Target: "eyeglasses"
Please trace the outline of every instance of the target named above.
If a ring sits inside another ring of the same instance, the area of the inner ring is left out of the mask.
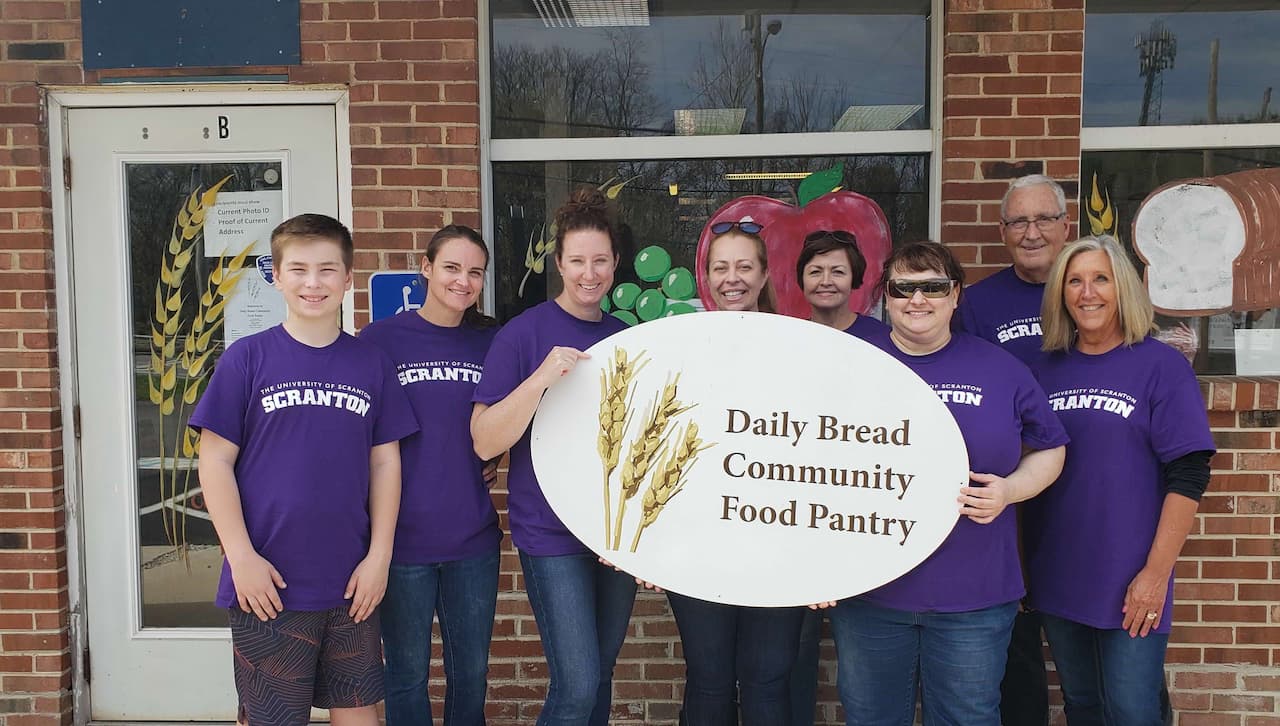
[[[1066,215],[1064,212],[1056,215],[1044,215],[1038,216],[1033,219],[1023,218],[1001,221],[1005,226],[1017,232],[1025,232],[1033,222],[1041,232],[1052,230],[1056,223],[1063,219]]]
[[[947,278],[931,278],[920,280],[893,279],[887,280],[886,291],[889,297],[904,299],[912,298],[918,290],[927,298],[943,298],[950,294],[954,287],[955,281]]]
[[[751,221],[741,221],[737,222],[719,222],[711,225],[710,229],[713,234],[718,235],[725,234],[735,227],[744,233],[754,235],[758,234],[764,229],[764,225]]]
[[[808,245],[822,241],[829,238],[834,240],[840,243],[857,247],[857,242],[856,238],[852,233],[841,230],[816,230],[805,237],[803,244]]]

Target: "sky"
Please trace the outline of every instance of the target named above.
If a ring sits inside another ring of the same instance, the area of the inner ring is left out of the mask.
[[[1084,81],[1084,126],[1136,126],[1140,115],[1144,82],[1139,73],[1138,50],[1133,46],[1138,35],[1147,31],[1157,18],[1176,36],[1177,50],[1173,68],[1163,72],[1163,102],[1161,108],[1161,125],[1203,123],[1207,116],[1207,95],[1211,40],[1219,38],[1218,119],[1225,122],[1241,116],[1256,117],[1260,112],[1264,90],[1270,86],[1280,93],[1280,53],[1276,39],[1280,37],[1280,9],[1263,11],[1118,14],[1094,13],[1087,15]],[[1276,95],[1270,107],[1273,113],[1280,109],[1280,95]]]

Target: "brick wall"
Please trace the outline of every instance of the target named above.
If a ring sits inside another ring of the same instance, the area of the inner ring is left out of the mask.
[[[4,0],[0,5],[0,726],[51,726],[71,719],[61,455],[61,411],[57,395],[48,153],[37,84],[97,83],[98,75],[80,70],[78,3],[47,0]],[[360,289],[371,271],[413,266],[430,230],[452,221],[479,226],[479,152],[476,3],[472,0],[400,0],[333,2],[302,1],[303,65],[277,68],[209,69],[210,73],[283,73],[294,83],[341,83],[350,87],[354,216]],[[1178,621],[1170,656],[1174,696],[1182,724],[1280,725],[1280,548],[1280,453],[1275,384],[1207,379],[1205,390],[1222,454],[1215,460],[1215,479],[1180,569]],[[1084,12],[1080,0],[947,0],[944,96],[943,235],[981,275],[1009,262],[996,234],[998,202],[1009,177],[1034,170],[1076,183]],[[621,724],[675,723],[683,671],[677,634],[663,596],[641,594],[616,672],[614,722]],[[493,724],[530,723],[544,695],[546,670],[514,553],[505,551],[491,666],[490,717]],[[818,722],[842,723],[834,688],[833,648],[825,641]],[[367,309],[365,294],[357,293],[357,310]]]
[[[47,142],[38,83],[48,84],[81,82],[78,2],[7,0],[0,5],[0,722],[7,726],[52,726],[69,719],[71,713],[65,518],[61,441],[62,417],[58,389],[55,306]]]
[[[943,89],[942,240],[952,247],[970,272],[971,283],[1012,262],[998,235],[999,202],[1012,177],[1042,172],[1062,182],[1069,201],[1078,197],[1084,16],[1083,0],[947,0],[944,21]],[[1076,202],[1070,202],[1070,217],[1076,220]]]
[[[1189,541],[1176,568],[1175,619],[1167,660],[1174,704],[1183,726],[1273,726],[1280,723],[1280,452],[1280,384],[1275,380],[1203,377],[1202,390],[1209,404],[1209,417],[1219,451],[1212,463],[1214,474]]]

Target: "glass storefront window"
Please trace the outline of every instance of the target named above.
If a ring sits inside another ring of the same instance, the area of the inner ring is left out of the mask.
[[[928,128],[930,4],[927,0],[883,1],[799,0],[795,2],[728,2],[703,0],[667,3],[565,3],[530,0],[494,0],[490,4],[492,43],[490,77],[493,138],[551,138],[889,130]]]
[[[1271,103],[1271,89],[1275,84],[1275,40],[1280,34],[1280,8],[1276,3],[1256,0],[1088,0],[1086,20],[1084,60],[1083,122],[1085,127],[1163,125],[1230,124],[1280,121],[1280,99]]]
[[[656,287],[636,258],[636,253],[655,244],[667,253],[670,269],[694,270],[698,236],[711,214],[730,200],[748,194],[762,194],[795,203],[798,181],[726,178],[786,172],[812,172],[843,165],[843,188],[869,196],[885,211],[895,244],[928,237],[929,195],[929,157],[925,153],[836,157],[566,162],[562,161],[502,162],[493,164],[494,234],[497,316],[504,321],[532,305],[557,295],[561,286],[546,242],[551,216],[576,188],[587,185],[604,188],[614,200],[624,248],[614,287],[628,283],[644,288]]]
[[[1184,352],[1201,374],[1280,375],[1280,245],[1276,244],[1274,230],[1280,226],[1280,147],[1265,148],[1122,151],[1086,151],[1082,156],[1081,233],[1111,231],[1121,240],[1149,281],[1159,280],[1160,271],[1149,269],[1143,259],[1163,267],[1166,278],[1189,308],[1196,306],[1195,295],[1207,295],[1216,283],[1230,302],[1230,310],[1208,315],[1183,312],[1156,315],[1162,338]],[[1197,179],[1190,191],[1174,190],[1177,197],[1163,208],[1151,201],[1143,211],[1143,224],[1134,227],[1135,218],[1147,197],[1170,182]],[[1219,308],[1220,303],[1205,298],[1204,308]],[[1170,225],[1150,224],[1167,217]]]

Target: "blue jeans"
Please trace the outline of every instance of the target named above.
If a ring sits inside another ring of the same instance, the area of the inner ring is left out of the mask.
[[[741,723],[745,726],[786,726],[790,718],[789,678],[796,655],[805,608],[759,608],[724,605],[668,593],[671,606],[680,633],[686,666],[686,682],[681,720],[686,726],[736,726],[740,701]]]
[[[828,611],[837,648],[839,690],[848,725],[909,726],[914,722],[917,687],[921,694],[924,726],[1000,726],[1000,689],[1013,621],[1018,605],[1012,602],[975,611],[952,613],[917,613],[880,607],[857,599],[847,599]]]
[[[636,593],[634,577],[600,564],[593,553],[556,556],[535,556],[520,552],[520,558],[527,591],[548,665],[549,685],[547,697],[537,721],[537,726],[570,725],[607,726],[610,713],[613,668],[627,631]]]
[[[1065,703],[1065,712],[1070,726],[1163,726],[1161,697],[1164,675],[1164,659],[1169,635],[1152,633],[1145,637],[1131,638],[1126,630],[1096,628],[1047,614],[1041,615],[1060,680]]]
[[[469,559],[425,565],[390,565],[386,595],[381,605],[386,691],[386,726],[407,726],[433,723],[427,687],[429,672],[433,615],[439,619],[446,681],[444,720],[451,726],[483,726],[487,686],[488,658],[495,614],[500,554],[496,551]]]
[[[822,623],[825,617],[825,610],[806,610],[803,622],[798,649],[790,678],[791,726],[813,726],[815,720],[817,684],[819,677],[820,645],[822,630]]]

